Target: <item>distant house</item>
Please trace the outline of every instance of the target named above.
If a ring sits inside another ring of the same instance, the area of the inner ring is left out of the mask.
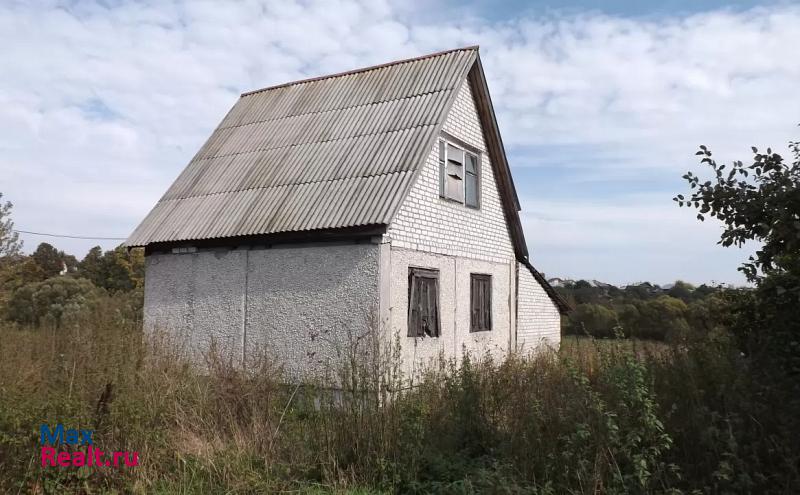
[[[501,355],[513,349],[530,350],[544,343],[560,343],[560,314],[568,307],[531,264],[518,213],[520,206],[496,122],[477,46],[271,87],[243,94],[199,151],[127,241],[128,246],[146,247],[145,326],[183,336],[194,351],[203,352],[213,342],[244,360],[254,349],[266,347],[293,373],[305,373],[333,359],[335,343],[371,327],[399,341],[405,366],[416,366],[438,355],[457,358],[465,351]]]
[[[574,284],[574,281],[569,279],[565,279],[556,277],[554,278],[547,279],[547,282],[553,287],[564,287],[571,284]]]

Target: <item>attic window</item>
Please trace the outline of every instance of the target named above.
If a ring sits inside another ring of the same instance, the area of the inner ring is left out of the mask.
[[[408,337],[439,337],[440,333],[439,297],[439,274],[438,270],[409,267],[409,280]]]
[[[480,164],[479,155],[457,145],[444,140],[439,140],[440,181],[440,196],[447,199],[475,208],[479,208],[479,190]]]

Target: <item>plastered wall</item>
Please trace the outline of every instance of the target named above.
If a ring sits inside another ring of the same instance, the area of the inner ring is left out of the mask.
[[[146,260],[144,327],[150,331],[162,331],[175,338],[197,360],[201,360],[213,343],[222,352],[234,359],[266,353],[283,366],[289,378],[319,374],[335,362],[351,338],[366,331],[374,322],[378,306],[379,246],[374,244],[348,244],[344,245],[291,246],[281,248],[204,251],[188,254],[152,254]]]

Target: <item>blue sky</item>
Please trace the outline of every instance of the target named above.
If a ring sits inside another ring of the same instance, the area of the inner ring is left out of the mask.
[[[478,43],[523,207],[522,220],[534,264],[549,276],[597,279],[621,284],[643,280],[742,283],[736,267],[754,248],[726,249],[714,245],[721,229],[711,221],[699,225],[690,211],[678,209],[670,199],[685,189],[680,176],[696,164],[694,152],[699,144],[709,145],[721,161],[748,158],[750,145],[785,149],[787,141],[798,138],[800,65],[793,63],[800,40],[800,6],[785,2],[662,1],[470,2],[379,1],[375,2],[254,0],[218,3],[151,0],[139,2],[6,2],[0,5],[0,70],[0,192],[15,204],[15,221],[22,230],[125,238],[174,179],[243,90]],[[44,240],[80,257],[96,242],[25,236],[28,251]]]

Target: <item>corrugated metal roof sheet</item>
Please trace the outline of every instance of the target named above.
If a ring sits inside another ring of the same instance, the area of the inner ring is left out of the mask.
[[[424,158],[463,79],[477,58],[477,48],[465,48],[365,69],[278,86],[243,94],[205,144],[127,241],[127,246],[143,246],[151,243],[207,239],[308,230],[387,224]]]

